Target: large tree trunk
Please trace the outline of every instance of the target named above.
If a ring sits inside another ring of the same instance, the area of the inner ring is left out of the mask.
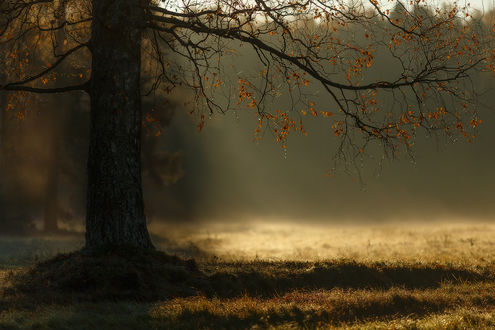
[[[93,0],[93,16],[91,45],[92,57],[92,75],[90,87],[91,105],[91,119],[89,157],[88,162],[88,183],[86,229],[86,248],[93,248],[111,245],[116,246],[124,245],[145,248],[154,248],[146,227],[141,180],[141,161],[140,157],[141,121],[140,72],[141,62],[141,43],[142,31],[145,21],[144,11],[140,5],[143,0]]]

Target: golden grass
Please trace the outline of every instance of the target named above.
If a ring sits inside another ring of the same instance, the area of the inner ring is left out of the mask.
[[[223,260],[251,260],[256,259],[276,261],[313,261],[333,259],[349,259],[360,261],[438,262],[477,265],[495,262],[495,224],[476,222],[470,223],[442,222],[422,223],[406,221],[402,223],[369,225],[349,224],[345,225],[274,222],[254,222],[249,225],[233,224],[228,222],[184,225],[153,224],[152,228],[156,234],[173,238],[174,246],[170,251],[180,253],[196,253],[197,257],[216,256]]]
[[[278,297],[264,299],[247,296],[229,299],[198,297],[181,298],[153,303],[136,303],[128,302],[61,305],[40,306],[32,311],[25,309],[8,309],[0,313],[0,328],[79,329],[95,328],[100,329],[222,329],[253,328],[327,328],[331,327],[354,328],[446,328],[486,328],[495,326],[495,317],[492,311],[495,306],[493,300],[494,284],[480,284],[474,287],[464,286],[454,288],[447,286],[438,289],[418,290],[393,289],[385,290],[346,290],[338,289],[322,291],[294,292]]]
[[[307,228],[300,226],[276,224],[266,225],[259,224],[248,229],[213,225],[205,230],[189,228],[174,232],[174,244],[162,248],[200,255],[199,267],[209,284],[208,290],[191,297],[177,296],[171,299],[156,299],[148,302],[114,301],[89,302],[69,299],[63,304],[21,299],[17,295],[0,297],[0,329],[239,329],[250,328],[297,329],[301,328],[398,329],[450,329],[495,328],[495,255],[492,251],[495,243],[495,226],[488,224],[469,224],[397,226],[387,225],[371,227],[327,227]],[[9,267],[0,270],[0,286],[7,287],[12,274]],[[317,256],[312,255],[313,251],[322,248]]]

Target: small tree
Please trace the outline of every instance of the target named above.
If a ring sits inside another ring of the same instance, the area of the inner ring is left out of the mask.
[[[26,60],[0,87],[3,92],[58,93],[79,90],[87,92],[91,99],[91,128],[89,146],[86,228],[86,247],[93,248],[108,245],[127,245],[149,249],[153,246],[146,228],[141,183],[141,96],[178,87],[189,87],[195,92],[200,131],[204,125],[205,114],[240,107],[251,109],[259,118],[258,131],[271,130],[284,149],[289,132],[305,133],[301,118],[305,114],[327,118],[334,134],[341,142],[338,153],[345,163],[361,156],[371,142],[377,142],[391,156],[413,148],[413,139],[419,130],[436,130],[472,138],[471,129],[481,122],[471,106],[476,100],[469,78],[478,69],[494,70],[489,36],[474,30],[469,23],[469,8],[434,8],[416,0],[411,8],[397,2],[394,10],[387,9],[374,0],[358,5],[339,0],[331,1],[308,0],[304,1],[174,1],[126,0],[5,0],[1,6],[0,39],[3,54],[18,60],[25,38],[53,43],[51,62],[40,65],[29,65]],[[227,67],[222,65],[227,55],[234,56],[237,45],[249,45],[262,67],[255,75],[238,74],[233,84],[225,83]],[[61,86],[52,75],[57,67],[89,50],[91,62],[73,72],[72,80]],[[380,80],[369,80],[367,73],[380,59],[375,56],[377,52],[385,52],[393,72],[382,72]],[[324,104],[316,104],[308,90],[316,84],[329,96]],[[290,105],[277,107],[277,96],[281,88],[290,94]],[[155,74],[154,82],[148,86],[142,86],[141,73],[143,69]],[[61,30],[65,32],[64,51],[59,51],[56,35]],[[393,94],[395,104],[384,104],[380,98],[384,93]],[[144,55],[154,61],[147,68],[142,66]],[[34,49],[28,58],[39,55]]]

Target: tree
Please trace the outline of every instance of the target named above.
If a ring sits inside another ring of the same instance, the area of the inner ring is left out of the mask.
[[[55,233],[59,231],[58,220],[58,216],[60,212],[59,197],[59,173],[61,169],[61,155],[62,139],[64,134],[63,127],[58,127],[53,130],[51,147],[52,145],[52,161],[47,177],[44,214],[44,231],[47,232]],[[64,29],[58,29],[54,35],[54,44],[53,49],[55,53],[64,54],[67,37]],[[54,25],[59,26],[65,22],[65,17],[67,1],[58,1],[54,10]],[[61,122],[66,123],[69,119],[70,114],[63,113]]]
[[[55,93],[83,90],[91,97],[91,125],[89,143],[86,231],[86,248],[96,248],[109,245],[127,245],[148,249],[153,247],[146,227],[141,182],[141,95],[187,87],[194,91],[200,130],[204,127],[205,114],[200,112],[204,107],[210,114],[236,107],[252,109],[259,119],[258,133],[264,129],[272,132],[283,148],[290,132],[305,133],[301,116],[307,113],[329,119],[332,131],[341,141],[338,154],[345,163],[361,156],[371,142],[377,142],[392,156],[413,148],[413,138],[419,129],[436,130],[472,138],[471,128],[476,128],[480,122],[472,106],[476,99],[469,82],[470,75],[477,69],[493,70],[493,60],[488,37],[469,27],[469,8],[432,9],[419,0],[412,9],[398,3],[393,14],[374,0],[361,4],[349,4],[344,1],[202,1],[100,0],[91,2],[82,0],[5,0],[0,10],[4,18],[0,27],[0,40],[8,56],[19,57],[18,49],[26,36],[35,36],[42,42],[53,40],[52,62],[17,70],[0,87],[0,91]],[[226,68],[221,65],[225,56],[236,54],[233,45],[248,45],[259,59],[262,69],[251,76],[240,73],[233,84],[222,81]],[[91,52],[91,64],[73,73],[74,78],[62,86],[51,76],[56,68],[87,50]],[[370,82],[365,73],[373,68],[377,49],[386,50],[396,70],[392,74],[384,72],[380,80]],[[318,85],[333,103],[315,104],[305,87]],[[291,96],[287,109],[269,109],[270,104],[275,104],[281,88]],[[156,74],[151,86],[143,86],[141,76],[142,69]],[[62,52],[58,51],[56,33],[65,30],[67,44]],[[380,102],[381,93],[393,93],[396,103],[386,106]],[[150,68],[143,68],[143,55],[154,60]],[[90,66],[92,71],[88,80],[86,70]],[[36,50],[28,56],[37,57]]]

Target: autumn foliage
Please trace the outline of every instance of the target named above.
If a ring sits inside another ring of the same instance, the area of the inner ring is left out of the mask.
[[[147,7],[148,22],[144,55],[149,59],[143,70],[155,78],[148,86],[148,94],[159,90],[168,93],[175,89],[191,88],[196,99],[189,104],[198,115],[198,129],[202,130],[205,124],[205,110],[211,114],[239,108],[254,111],[259,120],[254,132],[257,140],[268,129],[285,149],[289,133],[307,134],[302,119],[307,114],[327,120],[331,133],[343,141],[339,153],[345,157],[352,157],[363,152],[370,141],[377,141],[385,147],[385,152],[393,156],[413,148],[418,130],[435,131],[464,137],[470,143],[476,136],[475,130],[482,121],[476,111],[476,91],[470,80],[479,72],[493,72],[495,68],[495,54],[492,48],[493,27],[488,15],[480,18],[472,8],[455,3],[439,6],[419,0],[403,3],[399,1],[378,2],[374,0],[351,4],[341,1],[311,1],[193,2],[150,3]],[[19,108],[19,99],[27,99],[25,92],[54,92],[87,88],[87,80],[91,75],[87,50],[90,34],[90,3],[82,0],[63,1],[5,2],[0,10],[9,17],[0,24],[2,55],[7,58],[6,77],[1,88],[18,92],[10,95],[5,110]],[[259,66],[247,72],[236,72],[235,59],[241,51],[258,57]],[[76,60],[78,64],[65,73],[63,87],[56,82],[61,66]],[[57,43],[57,34],[62,30],[67,36],[61,45]],[[281,93],[291,102],[278,102]],[[144,123],[153,123],[155,119],[147,116]],[[315,90],[325,95],[316,97]]]

